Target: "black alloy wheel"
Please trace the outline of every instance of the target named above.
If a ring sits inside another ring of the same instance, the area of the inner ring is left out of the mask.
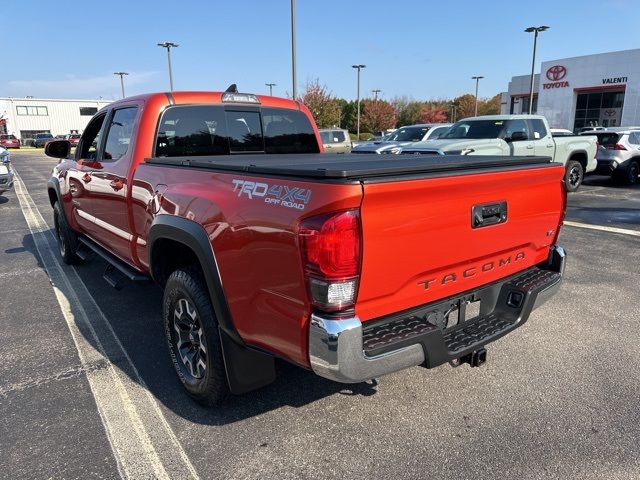
[[[163,316],[164,330],[171,360],[182,384],[189,394],[198,402],[207,406],[219,405],[229,393],[217,321],[209,296],[208,289],[200,271],[196,268],[185,268],[172,273],[166,283],[163,300]]]

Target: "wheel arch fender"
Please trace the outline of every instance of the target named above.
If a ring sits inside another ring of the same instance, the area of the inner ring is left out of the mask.
[[[234,325],[224,291],[216,257],[208,235],[202,225],[188,219],[172,215],[157,215],[150,228],[148,237],[149,267],[152,277],[157,281],[158,267],[154,249],[162,239],[170,240],[188,247],[195,255],[200,265],[218,324],[224,360],[230,391],[235,394],[241,394],[269,384],[275,379],[275,363],[272,355],[247,347]]]

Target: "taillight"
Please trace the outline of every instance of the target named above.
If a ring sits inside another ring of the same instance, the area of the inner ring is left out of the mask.
[[[621,144],[617,143],[614,148],[614,150],[627,150],[625,146]]]
[[[360,270],[361,236],[359,215],[358,210],[349,210],[307,218],[300,223],[298,230],[299,244],[301,248],[304,272],[308,285],[312,303],[316,308],[330,312],[348,309],[354,307]]]

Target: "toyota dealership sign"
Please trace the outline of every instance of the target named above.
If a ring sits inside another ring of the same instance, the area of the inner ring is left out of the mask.
[[[569,81],[564,80],[567,74],[567,68],[562,65],[555,65],[548,68],[546,72],[546,77],[550,82],[542,84],[544,89],[560,88],[569,87]]]

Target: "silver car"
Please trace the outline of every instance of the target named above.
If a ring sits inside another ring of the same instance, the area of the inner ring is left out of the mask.
[[[580,135],[597,135],[599,146],[596,157],[597,161],[597,167],[594,173],[602,175],[609,175],[615,180],[630,184],[635,184],[639,182],[640,168],[640,129],[625,129],[617,128],[604,131],[585,132]]]
[[[410,145],[415,142],[423,141],[437,138],[445,132],[453,124],[444,124],[420,124],[402,127],[387,135],[380,141],[370,142],[358,145],[353,148],[352,153],[375,153],[379,154],[386,153],[400,153],[401,147]]]
[[[0,146],[0,194],[2,194],[6,191],[13,188],[13,174],[10,163],[8,151],[4,148]]]

